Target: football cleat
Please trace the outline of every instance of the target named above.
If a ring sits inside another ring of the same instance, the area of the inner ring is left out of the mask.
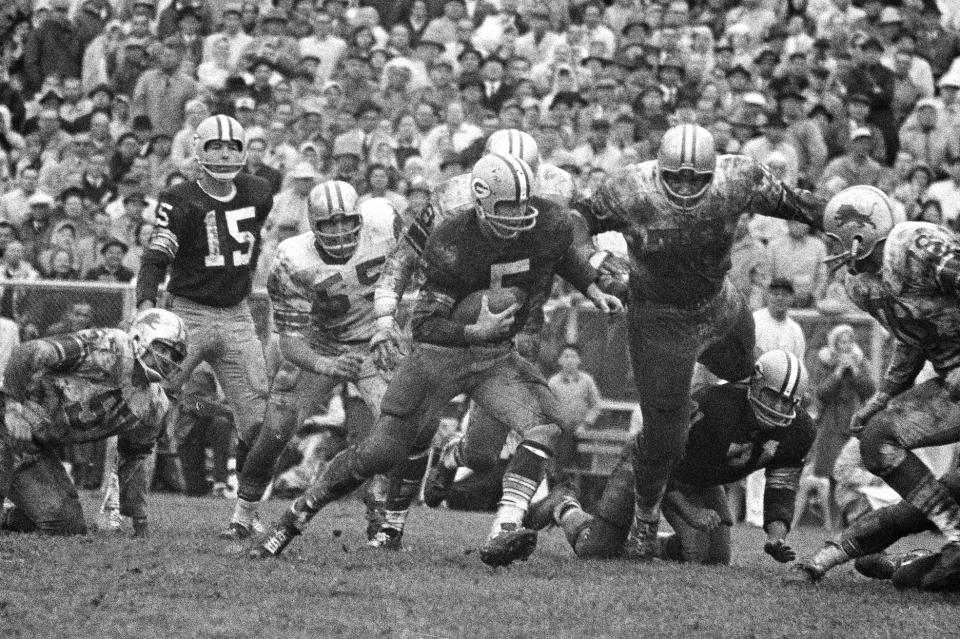
[[[952,589],[960,586],[960,542],[953,541],[943,545],[932,568],[923,578],[921,582],[921,590],[943,590]]]
[[[558,525],[558,514],[569,506],[581,507],[573,487],[563,483],[553,487],[544,499],[531,504],[523,522],[524,527],[539,531],[554,525]]]
[[[891,577],[891,581],[894,587],[898,589],[920,589],[924,578],[934,567],[939,557],[939,553],[928,552],[925,554],[914,556],[912,559],[901,562]],[[921,551],[913,551],[907,554],[919,553]]]
[[[384,550],[403,551],[402,540],[403,532],[392,527],[388,526],[382,526],[368,541],[366,545],[371,548]]]
[[[658,522],[644,522],[636,518],[624,546],[624,556],[629,559],[643,562],[650,561],[659,556]]]
[[[796,584],[817,584],[826,574],[826,570],[819,565],[812,562],[800,561],[792,565],[783,579],[785,583]]]
[[[274,557],[279,557],[283,551],[300,532],[296,527],[288,525],[279,525],[265,539],[251,548],[248,552],[248,559],[262,559]]]
[[[265,534],[267,530],[257,515],[248,522],[232,521],[227,528],[218,535],[222,539],[237,541],[245,540],[255,536]]]
[[[451,469],[447,468],[442,464],[438,464],[430,469],[424,488],[424,504],[431,508],[437,508],[446,498],[450,488],[453,484],[457,469]]]
[[[495,567],[507,566],[517,560],[526,561],[536,548],[537,538],[536,531],[526,528],[519,524],[513,523],[502,523],[498,534],[491,538],[481,547],[479,552],[481,561],[488,565]]]
[[[123,522],[123,518],[118,509],[112,508],[108,508],[103,510],[98,518],[98,528],[101,530],[111,532],[122,532]]]
[[[926,549],[916,549],[906,553],[890,554],[883,552],[867,555],[856,559],[854,566],[860,574],[873,579],[889,580],[899,568],[912,561],[935,553]]]

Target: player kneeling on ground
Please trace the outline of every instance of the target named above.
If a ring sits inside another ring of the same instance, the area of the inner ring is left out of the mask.
[[[118,435],[120,502],[120,513],[133,519],[135,536],[147,533],[146,497],[149,483],[146,474],[146,459],[162,429],[169,403],[161,385],[176,376],[187,351],[187,334],[181,319],[166,310],[151,309],[138,314],[128,332],[118,329],[92,329],[27,342],[14,349],[7,368],[2,393],[4,426],[0,431],[0,500],[8,496],[15,506],[0,523],[3,529],[65,535],[84,534],[87,530],[78,495],[55,450],[60,445],[95,441]]]
[[[660,540],[658,555],[662,559],[709,564],[730,564],[730,528],[733,524],[723,486],[764,467],[767,479],[764,498],[764,527],[767,537],[763,550],[782,563],[794,560],[795,554],[785,541],[793,514],[795,495],[804,460],[815,438],[815,427],[809,415],[798,405],[806,386],[806,373],[797,357],[785,350],[774,350],[762,355],[748,384],[736,383],[707,387],[694,396],[698,404],[683,457],[673,470],[664,499],[663,514],[676,533]],[[560,485],[530,510],[528,525],[537,529],[553,523],[560,525],[579,558],[603,558],[621,556],[633,519],[634,481],[629,445],[608,481],[595,517],[584,512],[570,486]]]
[[[283,516],[273,533],[250,554],[255,557],[277,556],[323,506],[350,493],[367,478],[399,466],[428,449],[438,423],[428,416],[456,395],[465,393],[520,435],[522,441],[503,479],[503,496],[490,535],[479,553],[483,562],[497,566],[528,558],[535,546],[536,533],[521,525],[533,494],[542,478],[559,427],[555,407],[551,406],[545,380],[512,348],[511,339],[524,324],[532,297],[555,272],[569,280],[604,312],[618,312],[623,308],[617,298],[603,293],[595,283],[599,273],[572,248],[572,231],[568,215],[550,202],[531,196],[532,175],[527,164],[515,157],[489,154],[473,167],[472,186],[476,206],[447,218],[431,234],[422,253],[426,278],[413,312],[414,350],[399,366],[383,400],[381,417],[368,438],[334,457],[319,480]],[[480,295],[478,314],[473,320],[456,319],[455,307]],[[516,288],[515,301],[504,308],[494,308],[494,296],[503,301],[504,295],[483,290]]]

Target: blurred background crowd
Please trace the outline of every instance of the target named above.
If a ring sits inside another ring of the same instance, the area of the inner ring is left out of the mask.
[[[662,132],[675,123],[695,122],[711,130],[721,152],[751,155],[787,183],[829,194],[858,183],[878,186],[893,198],[904,219],[932,221],[960,229],[960,4],[953,0],[207,0],[6,0],[0,7],[0,316],[25,327],[16,294],[2,281],[32,279],[131,282],[151,232],[158,192],[195,176],[192,129],[210,113],[227,113],[242,123],[247,133],[247,172],[268,178],[277,197],[264,231],[257,286],[263,286],[274,248],[284,238],[307,230],[306,195],[322,179],[351,182],[363,197],[387,197],[407,221],[424,207],[438,182],[468,170],[481,155],[487,134],[499,128],[521,128],[536,137],[543,160],[570,171],[585,198],[615,169],[654,158]],[[833,316],[854,310],[839,280],[822,265],[828,247],[804,225],[744,215],[739,226],[730,275],[776,338],[789,306]],[[89,326],[97,309],[74,303],[54,326],[29,325],[34,334]]]

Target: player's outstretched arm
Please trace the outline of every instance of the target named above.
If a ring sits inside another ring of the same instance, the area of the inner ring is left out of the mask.
[[[10,357],[4,379],[4,392],[15,399],[22,400],[26,398],[31,384],[40,376],[54,369],[62,372],[77,365],[85,355],[84,347],[78,338],[72,335],[64,335],[51,338],[31,340],[15,347]]]
[[[693,527],[702,530],[713,530],[723,522],[719,513],[709,508],[702,508],[695,505],[687,498],[679,488],[672,485],[664,495],[664,503],[674,509],[684,521]]]
[[[785,541],[794,513],[796,496],[803,465],[803,459],[812,443],[812,438],[804,450],[798,451],[793,463],[768,467],[765,472],[766,482],[764,493],[764,530],[767,536],[763,550],[781,564],[793,561],[796,557],[796,553]]]
[[[742,189],[744,193],[749,194],[749,201],[744,211],[756,214],[802,222],[818,230],[822,230],[822,219],[826,200],[806,190],[788,186],[770,172],[765,166],[746,156],[736,156],[731,161],[730,170],[734,171],[737,175],[731,188]]]

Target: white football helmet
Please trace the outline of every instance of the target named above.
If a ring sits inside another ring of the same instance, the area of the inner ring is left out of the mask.
[[[471,173],[470,188],[476,204],[476,212],[480,223],[501,239],[513,239],[520,233],[534,228],[538,214],[537,209],[529,205],[533,184],[533,175],[527,163],[515,156],[490,153],[481,158],[474,166]],[[507,210],[502,207],[498,213],[497,205],[502,203],[508,205]]]
[[[756,418],[760,423],[769,427],[786,427],[795,419],[797,407],[806,392],[808,377],[804,366],[794,354],[782,349],[776,349],[763,354],[756,361],[754,373],[750,380],[748,390],[748,398],[752,405]]]
[[[671,128],[664,133],[658,152],[657,163],[657,176],[666,197],[674,206],[686,210],[695,207],[706,193],[712,183],[716,166],[716,150],[712,134],[702,127],[691,124],[682,124]]]
[[[196,128],[194,138],[194,152],[200,166],[212,177],[218,180],[225,181],[234,179],[246,163],[246,142],[244,129],[238,121],[231,117],[221,114],[205,118]],[[208,145],[218,141],[230,143],[229,149],[214,150],[208,149]]]
[[[533,175],[536,176],[540,160],[538,146],[532,135],[517,129],[502,129],[494,132],[489,136],[485,146],[485,153],[494,153],[502,155],[509,155],[520,158],[528,164]]]
[[[362,217],[357,210],[358,195],[353,186],[346,182],[333,180],[328,180],[314,187],[308,197],[308,217],[317,242],[324,251],[333,258],[346,260],[352,256],[359,244],[363,221]]]
[[[187,334],[185,326],[181,319],[173,313],[163,309],[154,308],[142,311],[134,319],[128,331],[134,345],[134,354],[151,382],[170,381],[180,372],[180,365],[187,355]]]
[[[895,211],[891,202],[885,193],[876,187],[865,185],[857,185],[842,190],[830,199],[824,210],[823,225],[825,233],[832,241],[838,252],[828,257],[827,261],[838,266],[846,264],[852,273],[856,273],[856,263],[870,256],[877,247],[887,236],[897,221]]]

